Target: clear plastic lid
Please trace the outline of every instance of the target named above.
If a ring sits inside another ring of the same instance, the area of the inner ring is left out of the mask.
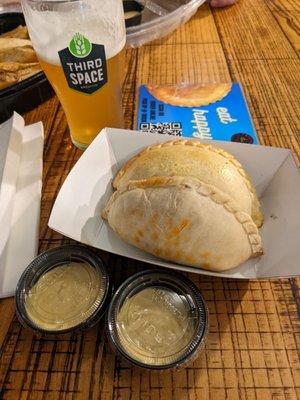
[[[110,283],[107,271],[100,257],[85,246],[67,245],[51,249],[39,255],[26,269],[19,280],[16,290],[16,309],[18,317],[23,324],[39,333],[58,334],[86,329],[95,324],[105,312],[110,292]]]
[[[141,14],[141,18],[138,19],[138,24],[130,26],[126,29],[126,43],[128,47],[137,47],[156,39],[166,36],[188,21],[194,14],[197,10],[199,6],[203,4],[206,0],[134,0],[143,7]],[[23,12],[19,3],[14,3],[0,6],[0,13],[9,12]],[[124,0],[124,2],[129,1],[134,1],[132,0]]]
[[[138,3],[145,7],[141,13],[142,14],[140,24],[128,27],[126,31],[127,35],[127,47],[136,47],[167,35],[189,20],[197,10],[199,6],[203,4],[206,0],[137,0]]]
[[[110,339],[117,350],[130,361],[139,366],[151,369],[158,369],[177,368],[186,363],[197,354],[204,340],[208,324],[208,315],[205,303],[198,289],[190,280],[179,274],[173,272],[155,271],[150,270],[136,274],[123,283],[114,295],[109,307],[107,319],[107,326]]]

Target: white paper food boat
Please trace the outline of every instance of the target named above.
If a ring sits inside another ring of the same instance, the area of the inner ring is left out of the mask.
[[[261,232],[265,255],[259,258],[249,260],[237,268],[220,273],[181,265],[159,259],[132,246],[127,244],[120,239],[101,218],[101,211],[112,193],[111,181],[116,173],[127,160],[146,146],[170,140],[169,136],[159,135],[107,128],[100,133],[78,161],[66,179],[58,195],[50,217],[49,224],[50,228],[78,241],[103,250],[159,266],[208,275],[241,279],[286,277],[300,275],[300,175],[290,150],[278,148],[218,141],[209,141],[209,143],[222,148],[231,153],[240,161],[251,177],[260,198],[265,219],[264,225]]]

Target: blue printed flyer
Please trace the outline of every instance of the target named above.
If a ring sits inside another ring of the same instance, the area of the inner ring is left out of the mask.
[[[238,142],[259,144],[245,98],[240,84],[236,82],[235,83],[217,84],[204,86],[200,85],[176,85],[162,86],[144,85],[140,86],[139,94],[138,115],[138,130],[152,133],[167,134],[173,136],[178,136]]]

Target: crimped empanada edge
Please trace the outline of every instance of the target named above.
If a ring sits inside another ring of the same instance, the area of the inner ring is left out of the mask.
[[[223,206],[227,211],[231,213],[242,226],[248,238],[252,254],[252,258],[263,254],[262,244],[258,229],[251,216],[245,212],[238,209],[231,197],[215,187],[215,186],[207,184],[196,178],[175,176],[173,177],[154,177],[147,179],[130,181],[123,187],[114,192],[109,201],[102,214],[102,218],[108,219],[109,210],[112,203],[120,196],[124,193],[138,188],[145,189],[151,187],[158,187],[177,186],[189,189],[194,190],[201,196],[207,196],[214,202]]]
[[[243,168],[240,162],[232,155],[224,150],[224,149],[207,144],[204,144],[197,141],[191,140],[172,140],[166,142],[149,146],[130,159],[121,169],[117,174],[113,181],[113,187],[117,189],[120,181],[123,176],[135,161],[150,151],[155,150],[159,148],[176,145],[186,145],[193,146],[211,151],[226,158],[231,164],[233,164],[243,179],[248,189],[252,196],[252,203],[256,209],[255,209],[254,213],[256,217],[257,222],[256,223],[258,227],[261,227],[263,223],[263,215],[260,208],[260,204],[257,196],[256,191],[249,177]]]
[[[246,181],[248,189],[253,193],[254,188],[243,168],[239,161],[233,156],[229,153],[219,147],[215,147],[209,144],[204,144],[195,140],[179,140],[173,140],[149,146],[130,159],[120,170],[117,174],[113,181],[113,187],[117,188],[119,181],[122,177],[136,160],[143,156],[150,151],[158,149],[163,147],[167,147],[177,145],[185,145],[197,147],[211,151],[216,153],[222,156],[232,163],[237,169],[239,173],[243,178]]]

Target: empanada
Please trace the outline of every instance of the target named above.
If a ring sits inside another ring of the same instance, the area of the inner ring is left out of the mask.
[[[104,211],[103,216],[115,232],[125,241],[159,257],[182,264],[213,270],[225,270],[235,267],[244,262],[249,258],[262,254],[261,240],[257,227],[250,216],[238,208],[231,197],[211,185],[206,184],[195,178],[183,177],[159,177],[136,181],[131,181],[113,194]]]
[[[28,63],[8,62],[0,63],[0,90],[11,85],[19,82],[33,75],[41,70],[39,63]]]
[[[170,105],[188,107],[204,106],[222,99],[228,94],[231,89],[231,83],[216,83],[218,84],[202,85],[191,84],[173,85],[147,85],[147,88],[151,95],[157,99]]]
[[[38,61],[36,54],[31,45],[31,41],[26,39],[12,38],[0,38],[0,62],[11,62],[30,63],[34,63]]]
[[[0,38],[14,38],[25,39],[29,39],[28,31],[26,26],[19,25],[19,26],[12,30],[4,33],[0,35]]]
[[[136,180],[145,179],[156,176],[189,176],[194,177],[205,183],[213,185],[230,196],[241,210],[251,215],[258,228],[263,224],[263,217],[255,189],[252,184],[242,166],[233,156],[222,149],[193,140],[176,140],[148,147],[127,162],[116,176],[113,182],[113,187],[118,188],[126,184],[131,180]]]

